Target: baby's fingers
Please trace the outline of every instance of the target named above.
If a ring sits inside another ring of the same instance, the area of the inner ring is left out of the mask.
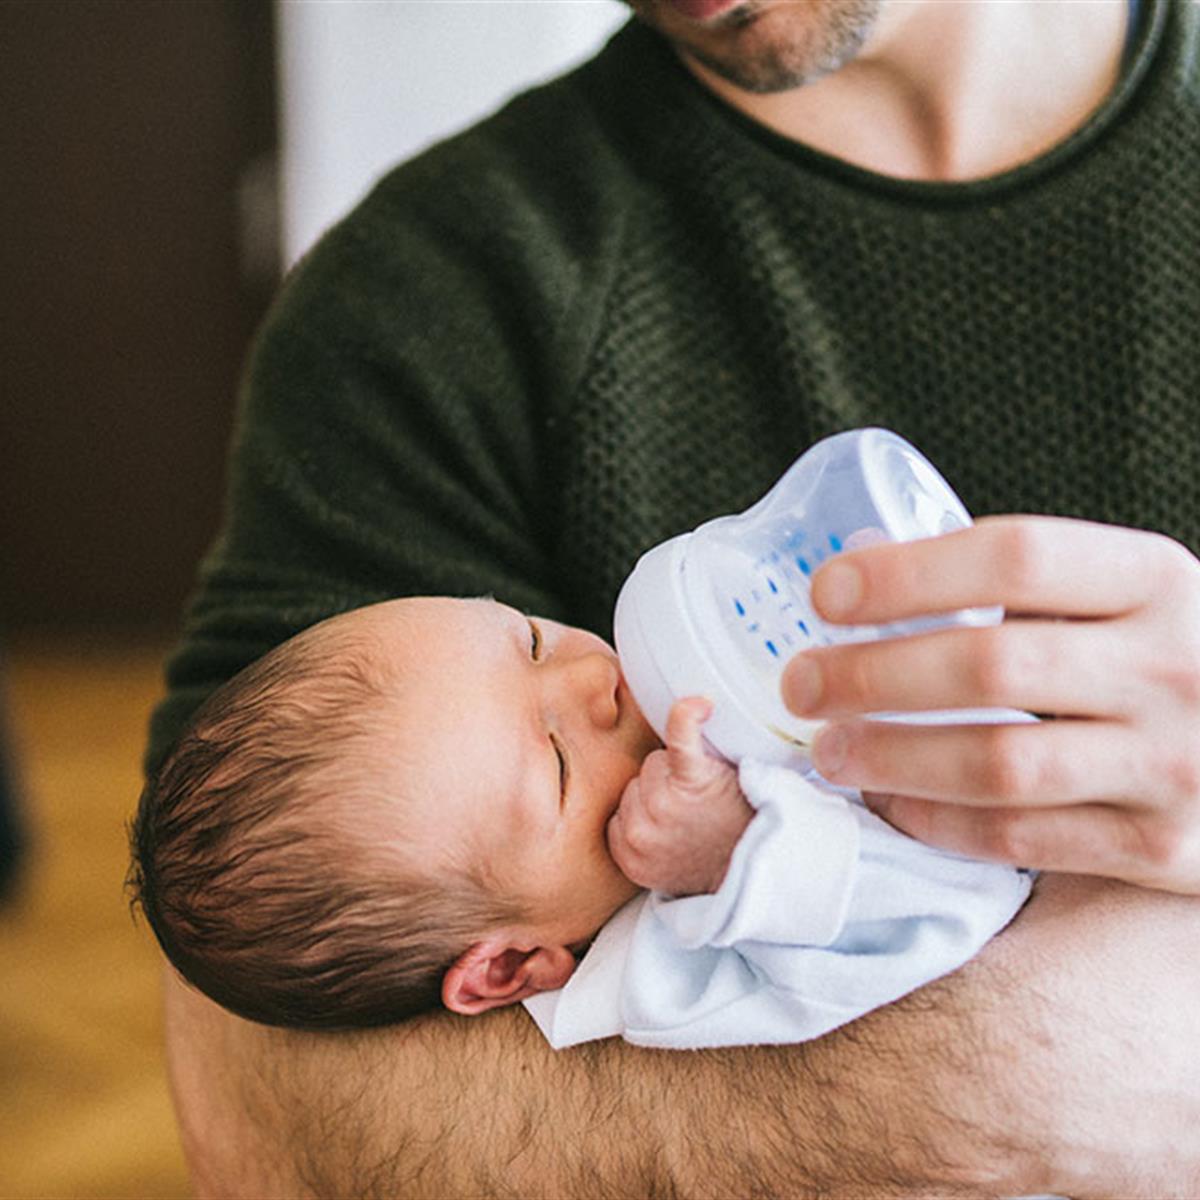
[[[635,883],[644,886],[638,877],[642,874],[640,858],[631,845],[628,829],[628,813],[640,803],[640,782],[636,776],[626,787],[621,802],[609,819],[606,829],[606,835],[609,851],[620,870]]]
[[[675,702],[668,716],[666,734],[666,749],[668,769],[671,778],[675,783],[685,786],[700,786],[708,783],[724,764],[707,746],[703,738],[702,727],[712,714],[713,703],[705,697],[695,696]]]

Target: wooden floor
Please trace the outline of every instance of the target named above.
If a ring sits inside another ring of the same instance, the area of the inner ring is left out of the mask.
[[[186,1197],[188,1188],[168,1097],[161,1050],[157,954],[144,925],[132,923],[122,889],[126,860],[124,825],[136,801],[146,717],[160,689],[160,646],[88,641],[8,645],[6,655],[8,706],[33,845],[25,887],[0,910],[0,1198],[20,1197]]]

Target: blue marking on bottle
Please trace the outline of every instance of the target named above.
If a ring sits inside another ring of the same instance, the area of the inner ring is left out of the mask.
[[[779,652],[772,641],[768,639],[765,643],[767,648],[773,656],[778,657]]]
[[[839,538],[835,535],[831,534],[829,536],[829,543],[834,552],[840,552],[843,548],[843,544]]]
[[[752,622],[748,627],[748,632],[754,633],[758,631],[760,627],[760,622]]]
[[[796,624],[806,636],[811,636],[808,628],[806,624],[803,620],[797,620]]]
[[[773,594],[778,594],[778,588],[773,579],[768,577],[767,581],[770,589]]]
[[[735,608],[739,616],[745,616],[746,611],[744,606],[738,598],[734,598]]]
[[[805,576],[811,575],[811,568],[808,562],[804,558],[797,556],[795,560],[798,567]]]

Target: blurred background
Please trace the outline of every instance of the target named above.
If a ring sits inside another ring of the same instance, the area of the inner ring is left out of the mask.
[[[246,346],[289,265],[391,165],[492,110],[509,94],[586,58],[626,16],[613,0],[0,0],[0,651],[0,1197],[186,1197],[187,1181],[174,1130],[160,1043],[157,952],[124,899],[125,824],[136,803],[145,725],[195,568],[220,520],[224,455]]]

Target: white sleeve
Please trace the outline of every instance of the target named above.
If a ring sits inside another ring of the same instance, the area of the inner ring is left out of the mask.
[[[742,762],[739,780],[756,813],[735,849],[722,887],[713,895],[676,898],[643,893],[605,927],[566,988],[525,1002],[552,1045],[562,1046],[619,1033],[636,1044],[674,1048],[794,1042],[815,1038],[960,966],[1009,921],[1027,897],[1030,884],[1026,873],[937,851],[898,833],[854,801],[816,787],[785,768]]]
[[[858,858],[859,826],[846,799],[818,789],[791,770],[744,761],[738,782],[757,813],[735,847],[723,884],[716,894],[671,899],[656,893],[641,893],[606,924],[563,989],[531,996],[523,1003],[551,1045],[557,1048],[627,1032],[626,1001],[642,993],[641,977],[688,983],[697,967],[731,981],[724,989],[710,976],[709,997],[746,991],[745,962],[731,947],[752,941],[790,943],[798,937],[823,945],[837,937],[845,922]],[[655,1014],[643,1014],[652,1024],[671,1020],[660,994],[644,997]],[[725,956],[723,967],[714,962],[713,955]]]
[[[738,772],[742,792],[757,812],[734,849],[726,875],[717,893],[674,898],[658,893],[651,894],[650,907],[684,948],[727,947],[750,941],[829,945],[842,933],[856,877],[860,840],[859,826],[849,802],[839,794],[822,790],[787,768],[743,760]]]
[[[758,811],[734,853],[726,879],[715,895],[674,899],[652,894],[639,914],[626,957],[620,1002],[625,1039],[643,1045],[681,1048],[738,1044],[796,1042],[818,1037],[959,967],[1011,920],[1029,894],[1029,876],[1010,867],[967,859],[925,846],[891,828],[858,803],[817,788],[782,768],[742,763],[743,789]],[[818,883],[829,888],[828,896],[816,894]],[[829,836],[828,848],[812,839]]]

